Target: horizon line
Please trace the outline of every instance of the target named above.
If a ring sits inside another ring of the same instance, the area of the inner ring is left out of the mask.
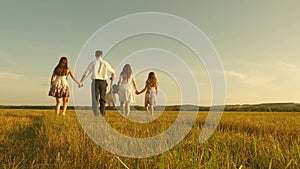
[[[253,105],[270,104],[300,104],[300,103],[296,102],[261,102],[259,103],[233,103],[221,105],[204,105],[186,104],[179,104],[161,105],[154,105],[157,106],[162,106],[166,107],[171,106],[196,106],[203,107],[218,106],[241,105]],[[0,106],[56,106],[52,104],[51,105],[43,104],[44,105],[40,104],[0,104]],[[68,105],[68,107],[91,107],[91,105]],[[143,105],[130,105],[133,106],[139,106],[143,107]],[[119,106],[114,106],[117,107]],[[107,107],[109,107],[108,105]]]

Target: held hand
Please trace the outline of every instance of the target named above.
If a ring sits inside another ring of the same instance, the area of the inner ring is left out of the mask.
[[[81,82],[79,83],[78,84],[78,88],[81,88],[83,85],[83,83]]]
[[[137,95],[141,94],[136,90],[135,94],[136,92],[136,96]]]

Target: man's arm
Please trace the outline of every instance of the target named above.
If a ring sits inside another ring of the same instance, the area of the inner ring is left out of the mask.
[[[107,68],[111,75],[110,80],[113,81],[115,73],[114,69],[113,69],[109,63],[107,63]]]
[[[89,65],[83,75],[80,81],[82,83],[88,76],[91,72],[92,70],[92,63],[90,64]]]
[[[81,83],[88,77],[84,74],[81,79],[80,81]]]

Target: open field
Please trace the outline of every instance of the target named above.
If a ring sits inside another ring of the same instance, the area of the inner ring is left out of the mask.
[[[119,157],[98,147],[85,133],[81,128],[74,110],[68,111],[66,116],[54,116],[54,110],[26,110],[0,109],[0,168],[126,168],[124,164],[130,168],[235,168],[299,168],[300,164],[300,113],[292,112],[225,112],[219,125],[216,131],[210,139],[203,144],[198,144],[198,137],[208,112],[199,112],[197,120],[192,130],[186,138],[178,145],[163,154],[148,158],[136,159],[131,158]],[[105,118],[112,126],[125,135],[132,136],[147,137],[162,132],[171,125],[178,115],[173,112],[165,112],[161,117],[149,124],[134,124],[124,119],[115,111],[108,111]]]

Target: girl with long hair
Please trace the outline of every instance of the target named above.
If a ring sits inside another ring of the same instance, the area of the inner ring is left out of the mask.
[[[154,112],[154,107],[152,106],[156,105],[156,96],[158,92],[158,84],[157,79],[154,72],[150,72],[146,81],[145,87],[139,92],[136,93],[139,94],[140,94],[146,91],[145,98],[145,109],[147,113],[148,111],[149,105],[152,117]]]
[[[70,97],[69,90],[69,85],[67,80],[67,76],[70,75],[73,80],[77,83],[80,88],[82,84],[76,79],[71,68],[69,67],[68,66],[68,61],[66,57],[61,57],[58,64],[55,68],[52,74],[51,79],[50,90],[48,94],[50,96],[52,96],[56,98],[56,105],[55,112],[58,116],[59,115],[61,102],[61,98],[63,101],[62,114],[65,115],[67,107],[68,99],[69,95]]]
[[[132,72],[131,66],[128,64],[126,64],[123,68],[122,72],[120,74],[118,83],[119,89],[119,97],[121,113],[126,116],[128,116],[130,111],[130,103],[133,103],[135,100],[135,95],[133,94],[137,93],[137,89],[136,84],[133,73]],[[132,84],[135,90],[134,92],[132,86]],[[125,113],[124,110],[124,104],[125,106]]]

